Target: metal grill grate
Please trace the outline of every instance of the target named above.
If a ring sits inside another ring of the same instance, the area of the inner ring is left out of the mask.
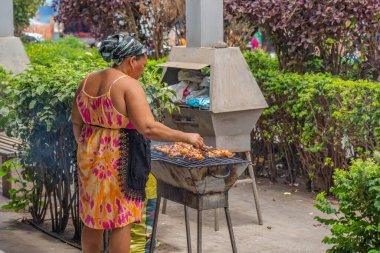
[[[194,168],[203,167],[217,166],[224,165],[235,164],[248,163],[248,161],[238,158],[235,157],[231,158],[221,157],[213,158],[207,157],[206,156],[204,160],[198,160],[194,161],[186,160],[180,157],[168,158],[165,153],[154,151],[156,150],[152,150],[151,153],[151,157],[152,161],[161,161],[166,162],[182,167]]]

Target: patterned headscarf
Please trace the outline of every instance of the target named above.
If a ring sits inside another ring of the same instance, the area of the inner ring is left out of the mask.
[[[145,47],[137,40],[133,37],[122,34],[116,34],[108,37],[102,41],[100,46],[99,51],[101,55],[105,61],[110,62],[113,60],[115,64],[120,65],[123,61],[125,59],[129,57],[134,56],[145,54],[147,51]]]

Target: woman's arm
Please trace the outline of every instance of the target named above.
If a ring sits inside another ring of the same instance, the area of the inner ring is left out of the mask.
[[[144,91],[138,82],[134,80],[133,81],[129,79],[126,88],[125,99],[127,107],[128,112],[128,116],[138,131],[145,136],[153,140],[160,141],[165,141],[172,142],[179,141],[189,143],[197,147],[203,146],[203,138],[199,134],[195,133],[187,133],[180,131],[174,130],[160,123],[155,121],[146,98]]]
[[[83,121],[80,113],[76,102],[77,98],[78,95],[82,88],[83,82],[82,82],[78,88],[77,92],[76,93],[72,104],[72,108],[71,121],[73,125],[73,131],[76,142],[78,143],[79,141],[80,136],[82,127],[84,123]]]

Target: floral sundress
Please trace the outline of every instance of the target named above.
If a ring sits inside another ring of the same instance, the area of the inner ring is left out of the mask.
[[[96,97],[91,96],[85,92],[86,79],[82,89],[76,98],[76,102],[82,118],[85,124],[82,129],[79,143],[77,156],[78,160],[78,175],[80,200],[79,204],[80,216],[85,225],[94,229],[111,229],[123,227],[131,223],[136,223],[141,221],[144,207],[144,201],[129,198],[121,189],[118,171],[121,151],[120,146],[121,129],[134,129],[133,125],[126,116],[117,111],[112,102],[110,94],[111,89],[117,81],[126,76],[121,76],[112,83],[107,93]]]

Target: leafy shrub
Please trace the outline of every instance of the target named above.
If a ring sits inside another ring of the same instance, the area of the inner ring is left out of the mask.
[[[2,101],[8,110],[8,114],[2,115],[8,119],[5,127],[9,135],[19,137],[22,141],[19,154],[23,168],[27,170],[33,183],[33,188],[41,189],[32,205],[39,203],[45,203],[44,208],[33,210],[32,215],[34,222],[39,223],[43,222],[46,206],[60,206],[62,209],[49,208],[52,219],[52,230],[56,232],[62,232],[66,227],[69,217],[73,194],[70,192],[71,174],[70,158],[73,152],[75,144],[73,140],[70,118],[72,99],[79,81],[89,72],[94,70],[97,66],[87,65],[83,61],[70,62],[62,58],[59,62],[55,62],[47,66],[32,63],[31,68],[15,77],[4,90],[5,96]]]
[[[245,54],[248,63],[270,107],[264,111],[253,132],[253,138],[254,152],[264,149],[270,163],[272,181],[276,179],[276,171],[275,167],[276,161],[274,154],[283,159],[289,168],[296,169],[301,173],[307,175],[315,185],[314,190],[324,189],[328,190],[332,185],[332,175],[335,168],[348,169],[348,157],[360,157],[364,158],[379,147],[380,139],[380,113],[379,109],[380,103],[380,87],[379,83],[362,80],[354,81],[346,81],[328,74],[308,74],[302,75],[294,73],[285,73],[275,69],[276,62],[263,56],[258,52]]]
[[[13,171],[18,175],[11,178],[6,179],[10,181],[14,184],[13,189],[9,189],[10,199],[9,203],[5,204],[0,208],[7,210],[13,210],[17,212],[21,210],[26,210],[32,213],[38,213],[33,210],[40,207],[46,210],[44,203],[34,199],[38,197],[38,188],[34,187],[35,186],[29,173],[31,170],[23,170],[17,158],[13,158],[2,163],[0,170],[0,176],[5,176],[9,172]],[[31,204],[36,203],[36,206]],[[30,187],[31,183],[33,186]]]
[[[326,252],[336,253],[347,252],[380,253],[380,159],[376,162],[371,159],[364,160],[360,159],[354,161],[350,167],[349,171],[340,170],[336,170],[334,174],[334,187],[330,190],[339,202],[339,206],[337,210],[326,197],[326,192],[319,193],[316,199],[319,203],[315,207],[325,214],[335,216],[332,218],[327,218],[315,217],[318,221],[326,225],[331,226],[331,236],[326,236],[323,240],[324,243],[333,245],[333,247]]]
[[[69,38],[56,42],[50,42],[25,45],[31,60],[30,68],[15,77],[11,76],[0,68],[0,83],[4,84],[2,91],[4,95],[0,99],[0,110],[2,125],[10,136],[19,137],[22,141],[20,148],[20,162],[32,184],[33,197],[20,200],[15,195],[12,204],[7,207],[19,207],[21,203],[26,207],[32,206],[37,208],[30,209],[34,222],[43,223],[47,208],[52,219],[52,231],[61,232],[65,230],[70,216],[78,221],[76,201],[77,193],[72,191],[73,171],[71,164],[71,157],[74,151],[75,145],[70,119],[72,101],[79,83],[85,76],[94,71],[102,69],[108,66],[94,49],[85,51],[83,44],[74,38]],[[161,118],[163,108],[175,109],[169,102],[169,92],[164,89],[165,85],[160,83],[159,67],[154,66],[155,62],[149,62],[147,70],[142,78],[149,102],[156,117]],[[80,232],[76,231],[78,237]],[[76,229],[80,228],[80,224]]]
[[[40,64],[45,66],[49,66],[53,63],[60,62],[61,59],[65,59],[69,61],[75,61],[79,60],[84,61],[88,64],[95,64],[99,67],[105,67],[110,65],[102,59],[96,51],[96,49],[85,50],[85,45],[81,41],[74,37],[70,36],[63,39],[56,41],[48,41],[37,43],[29,43],[25,44],[25,50],[26,50],[31,62],[36,64]]]
[[[9,81],[12,79],[11,72],[5,69],[1,66],[0,67],[0,115],[4,115],[9,113],[9,109],[5,103],[6,102],[2,99],[5,95],[3,91],[6,86],[9,85]],[[2,131],[2,126],[5,124],[6,120],[6,118],[2,117],[0,117],[0,128]]]
[[[166,58],[163,58],[159,60],[149,60],[146,67],[143,75],[140,80],[142,84],[147,95],[147,99],[151,107],[152,112],[157,120],[162,121],[163,119],[163,111],[167,110],[171,112],[178,109],[178,107],[170,101],[170,94],[173,94],[173,91],[166,89],[167,84],[163,83],[160,83],[162,72],[162,68],[157,67],[157,65],[166,61]]]
[[[274,58],[273,58],[262,50],[261,49],[257,49],[253,52],[249,51],[244,52],[243,55],[252,72],[254,74],[260,71],[260,70],[271,71],[275,71],[278,69],[279,65],[278,60]]]
[[[349,76],[355,74],[357,78],[362,78],[380,81],[380,63],[378,41],[379,36],[380,6],[378,0],[357,1],[345,0],[326,1],[300,0],[287,0],[277,1],[259,0],[255,1],[247,0],[225,0],[227,13],[238,16],[245,20],[261,27],[270,37],[275,46],[281,69],[303,73],[311,71],[306,63],[312,61],[317,55],[323,64],[322,70],[337,75]],[[352,67],[356,68],[352,74]],[[357,55],[360,50],[360,57]]]
[[[57,11],[56,20],[61,23],[69,23],[74,19],[81,18],[89,29],[93,37],[99,40],[103,39],[110,35],[120,32],[134,33],[138,36],[140,41],[145,44],[153,56],[157,59],[161,58],[167,52],[164,46],[166,34],[179,23],[184,22],[185,10],[185,0],[167,1],[157,1],[153,0],[139,1],[128,1],[110,0],[106,1],[94,0],[52,0],[53,6]],[[81,6],[86,6],[86,8],[81,8]]]

